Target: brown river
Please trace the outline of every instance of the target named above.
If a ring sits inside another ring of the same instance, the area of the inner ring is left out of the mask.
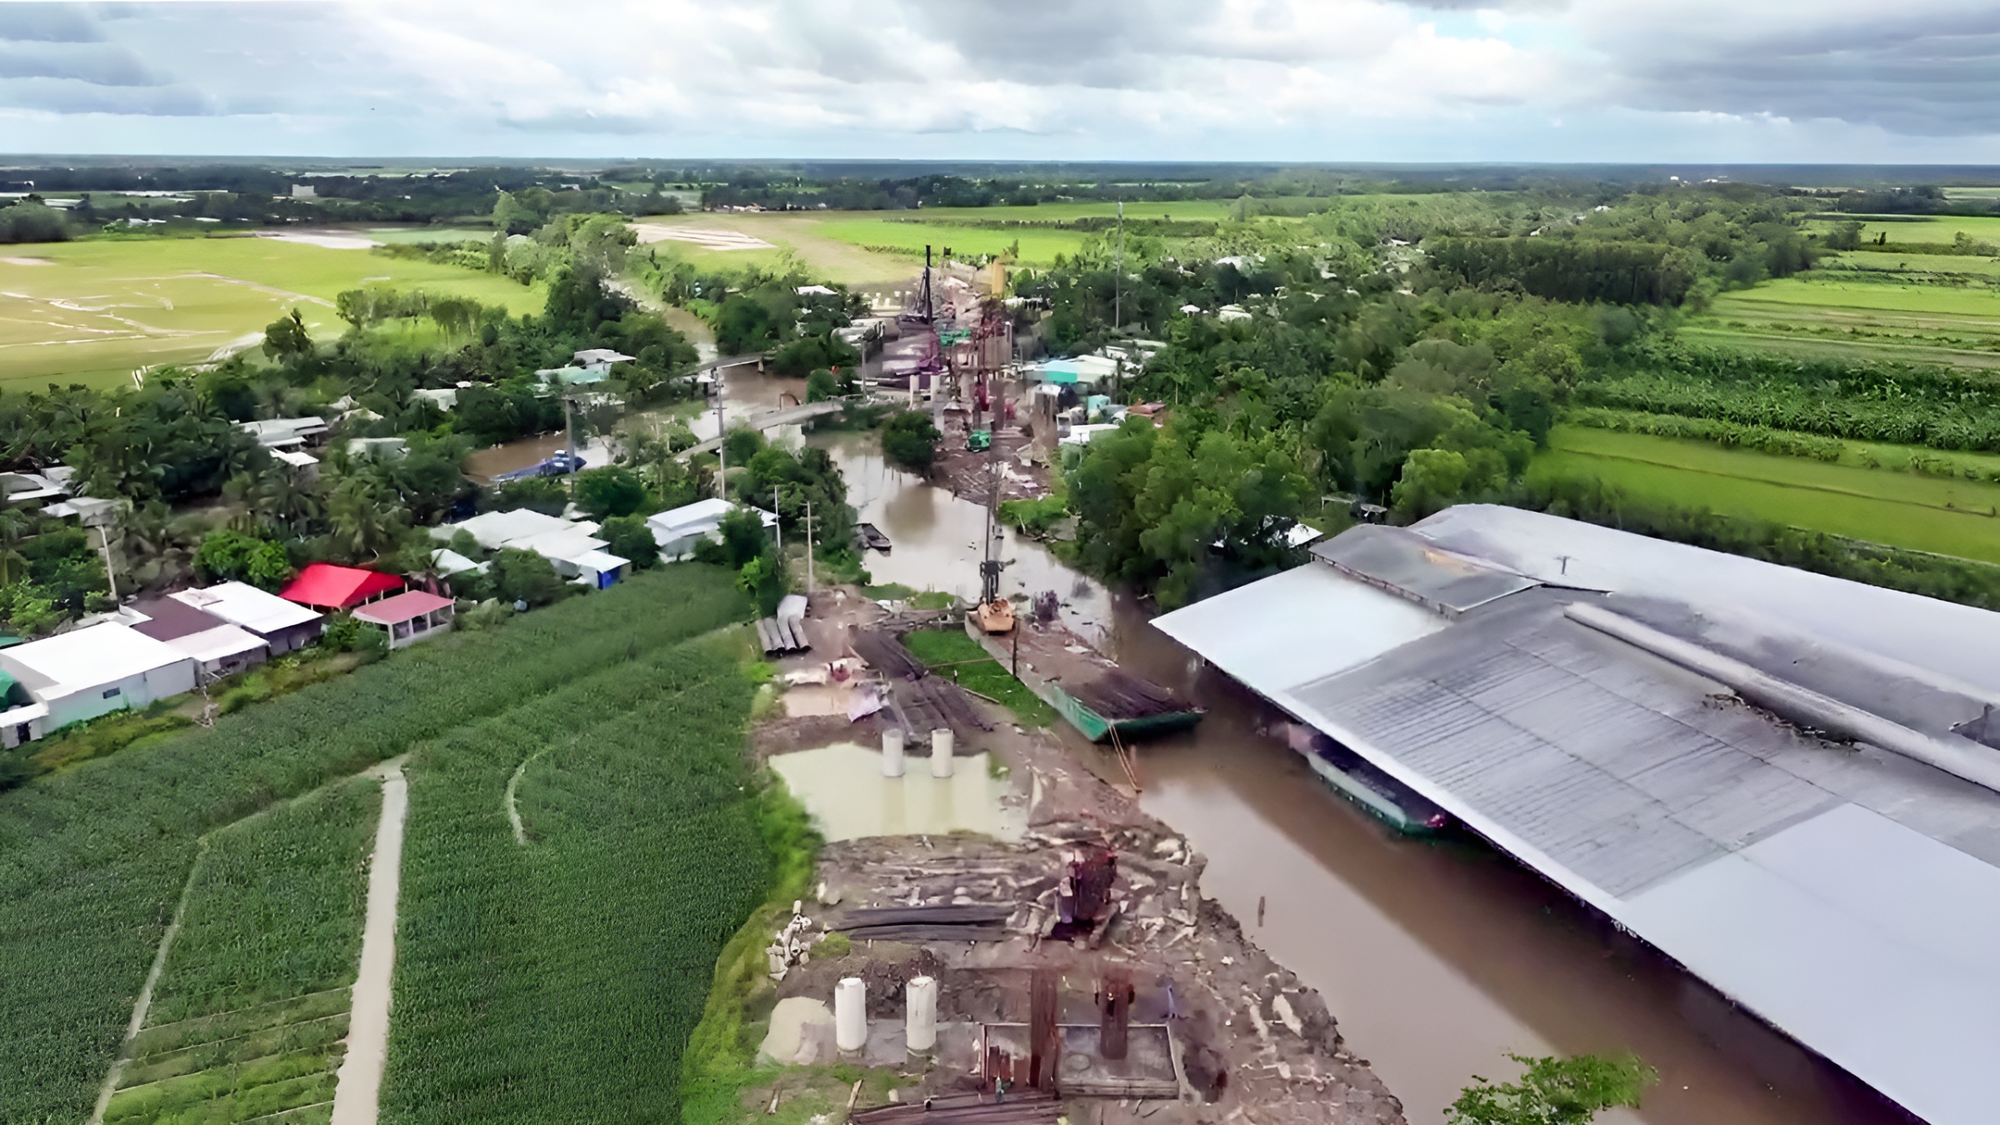
[[[1606,1114],[1602,1121],[1656,1125],[1884,1125],[1912,1120],[1848,1075],[1741,1012],[1659,954],[1620,933],[1504,854],[1467,835],[1426,842],[1400,836],[1332,793],[1284,748],[1256,734],[1256,702],[1150,626],[1144,611],[1008,531],[1001,547],[1006,592],[1054,590],[1065,600],[1064,619],[1139,672],[1192,691],[1211,711],[1193,732],[1142,748],[1143,807],[1185,835],[1208,859],[1203,889],[1233,913],[1253,939],[1326,996],[1349,1041],[1404,1102],[1412,1125],[1441,1125],[1444,1109],[1474,1073],[1510,1079],[1516,1071],[1502,1055],[1634,1050],[1662,1074],[1641,1111]],[[858,512],[891,537],[893,553],[867,556],[874,580],[976,595],[984,509],[884,465],[871,435],[832,434],[807,439],[834,452]],[[1117,767],[1078,737],[1075,750],[1109,777]],[[730,391],[759,399],[773,383],[753,377]]]

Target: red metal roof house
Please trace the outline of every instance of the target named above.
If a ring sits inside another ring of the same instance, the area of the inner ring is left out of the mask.
[[[401,578],[375,571],[324,563],[311,563],[279,593],[284,599],[322,611],[346,610],[378,599],[402,589],[405,585]]]

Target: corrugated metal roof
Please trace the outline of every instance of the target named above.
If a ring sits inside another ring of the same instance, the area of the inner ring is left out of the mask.
[[[1153,623],[1167,635],[1194,649],[1233,677],[1253,685],[1277,682],[1289,685],[1351,668],[1407,643],[1444,629],[1445,618],[1412,602],[1349,580],[1327,567],[1310,564],[1225,593],[1158,618]]]
[[[1753,617],[1954,679],[2000,696],[2000,616],[1980,609],[1533,512],[1494,505],[1460,505],[1407,528],[1441,548],[1484,559],[1551,584],[1617,592],[1681,603],[1703,613],[1713,623]]]
[[[188,660],[172,647],[121,624],[102,623],[0,651],[0,663],[39,696],[52,697],[66,695]]]
[[[1377,586],[1318,562],[1160,618],[1162,630],[1436,803],[1794,1037],[1936,1125],[1985,1125],[2000,1085],[1983,1061],[2000,1052],[2000,963],[1986,949],[2000,926],[2000,794],[1885,749],[1828,742],[1747,705],[1721,684],[1563,615],[1567,603],[1594,602],[1857,707],[1935,734],[1982,713],[1989,683],[2000,682],[1998,615],[1527,513],[1461,515],[1456,508],[1401,535],[1355,528],[1325,545]],[[1475,549],[1500,543],[1495,573],[1524,570],[1528,586],[1485,598],[1517,582],[1482,576]],[[1400,631],[1373,615],[1385,600],[1438,625]],[[1430,615],[1377,585],[1464,610]],[[1441,564],[1431,563],[1420,542],[1438,528]]]
[[[1538,584],[1535,580],[1472,558],[1447,551],[1404,528],[1362,525],[1312,548],[1313,556],[1356,578],[1441,611],[1460,613]]]
[[[322,608],[347,608],[386,591],[400,589],[404,584],[402,578],[372,570],[321,563],[311,563],[279,593],[282,598],[308,606]]]
[[[355,618],[379,624],[391,624],[406,621],[454,605],[454,600],[419,590],[409,590],[357,608],[352,612]]]
[[[260,634],[271,634],[287,628],[319,620],[321,614],[242,582],[227,582],[204,588],[177,592],[169,596],[231,623]]]

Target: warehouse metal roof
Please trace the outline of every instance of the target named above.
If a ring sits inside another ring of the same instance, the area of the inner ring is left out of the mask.
[[[2000,1050],[2000,962],[1986,947],[2000,927],[2000,793],[1886,748],[1828,739],[1744,701],[1718,671],[1593,627],[1579,605],[1612,613],[1884,721],[1988,755],[1993,697],[1964,646],[1994,662],[1999,615],[1531,513],[1461,507],[1389,536],[1358,528],[1332,540],[1317,562],[1160,618],[1160,627],[1289,712],[1360,754],[1797,1039],[1935,1125],[1990,1121],[2000,1079],[1984,1061]],[[1517,589],[1459,610],[1468,566],[1527,579]],[[1335,570],[1329,555],[1364,573]]]

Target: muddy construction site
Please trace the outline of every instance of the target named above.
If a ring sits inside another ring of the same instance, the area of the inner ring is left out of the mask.
[[[1345,1045],[1324,1000],[1246,939],[1237,921],[1198,891],[1204,858],[1138,808],[1132,791],[1093,774],[1051,732],[1018,726],[1012,714],[935,676],[915,693],[910,666],[855,638],[889,636],[908,622],[850,589],[815,594],[804,624],[813,650],[779,660],[779,704],[754,732],[753,745],[821,824],[829,840],[818,858],[816,893],[770,934],[768,987],[761,987],[750,1014],[769,1021],[759,1060],[783,1065],[778,1078],[745,1096],[746,1113],[769,1116],[831,1066],[865,1068],[844,1100],[854,1122],[912,1121],[1154,1123],[1403,1122],[1401,1104]],[[899,698],[938,700],[950,735],[902,735]]]

